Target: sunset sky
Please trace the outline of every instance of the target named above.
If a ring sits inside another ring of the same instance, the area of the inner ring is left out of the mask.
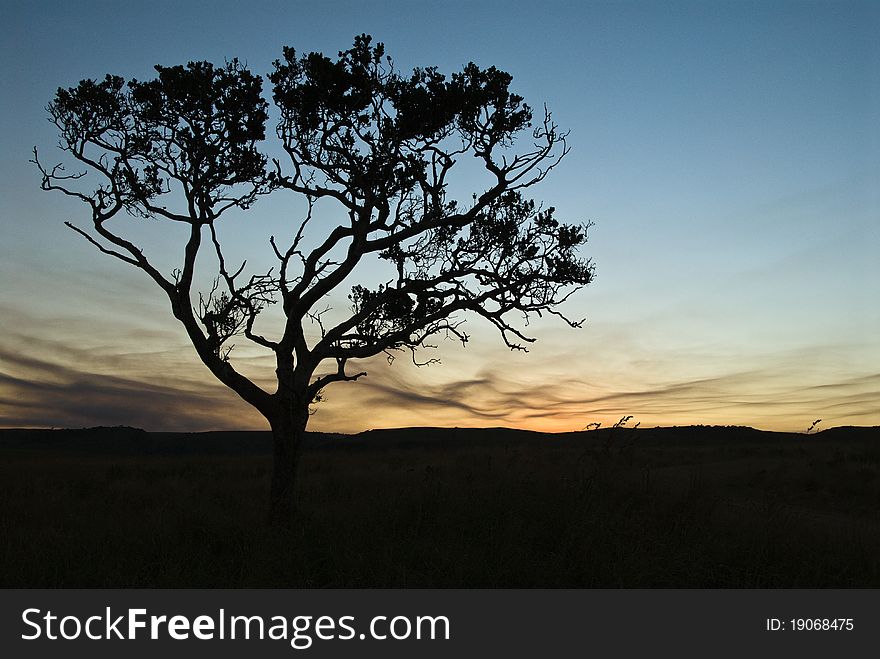
[[[578,430],[595,421],[607,426],[626,414],[643,425],[732,424],[801,432],[820,418],[820,427],[880,424],[880,8],[877,2],[258,2],[118,2],[4,2],[2,26],[2,146],[0,160],[0,427],[75,427],[125,424],[153,430],[264,429],[262,418],[216,381],[198,361],[161,292],[137,270],[103,255],[62,225],[66,219],[87,226],[87,209],[69,198],[39,191],[39,174],[29,162],[34,145],[48,164],[63,158],[44,109],[57,88],[111,73],[144,80],[155,66],[239,58],[254,72],[266,74],[284,46],[334,55],[364,31],[383,43],[400,70],[429,65],[452,74],[470,61],[507,70],[515,77],[511,87],[536,108],[546,102],[560,126],[571,130],[571,154],[532,194],[568,221],[594,221],[584,253],[596,262],[596,281],[568,301],[566,315],[587,319],[583,329],[570,329],[551,317],[527,328],[538,340],[526,355],[508,351],[492,326],[469,318],[470,345],[441,341],[435,355],[443,364],[417,369],[403,357],[390,366],[382,357],[367,365],[368,378],[331,386],[309,429],[346,432],[397,426],[507,426],[551,431]],[[269,234],[296,221],[291,198],[278,197],[256,205],[245,222],[223,225],[222,234],[252,263],[270,262]],[[236,351],[245,372],[270,388],[274,370],[270,357],[240,346]],[[161,260],[183,249],[169,236],[135,226],[146,250]],[[347,290],[328,302],[345,312]],[[475,190],[462,185],[453,194],[466,201]]]

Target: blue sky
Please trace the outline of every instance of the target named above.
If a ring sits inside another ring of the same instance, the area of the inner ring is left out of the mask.
[[[880,425],[880,69],[880,5],[874,2],[543,2],[339,2],[333,3],[253,2],[107,2],[4,2],[0,176],[0,277],[0,424],[70,426],[127,423],[158,430],[261,426],[261,421],[198,364],[157,289],[122,264],[100,256],[61,223],[87,217],[71,200],[40,192],[29,152],[36,145],[49,162],[61,156],[44,109],[57,87],[109,73],[145,79],[154,65],[237,58],[265,74],[284,45],[336,54],[362,31],[385,43],[399,69],[435,65],[450,74],[470,61],[512,72],[514,89],[536,107],[546,102],[560,125],[571,130],[572,153],[534,193],[568,219],[595,222],[585,253],[596,261],[597,279],[568,305],[569,315],[589,320],[581,331],[542,321],[530,329],[539,340],[528,355],[509,354],[491,329],[471,320],[471,346],[440,345],[443,365],[426,369],[377,361],[359,383],[334,385],[311,425],[317,429],[349,431],[396,425],[503,425],[565,431],[631,414],[643,424],[732,423],[801,431],[821,417],[824,425]],[[243,254],[268,256],[265,232],[288,221],[291,205],[281,199],[256,207],[247,231],[224,226]],[[135,231],[158,253],[174,253],[173,237],[139,226]],[[266,361],[242,350],[247,371],[264,378]]]

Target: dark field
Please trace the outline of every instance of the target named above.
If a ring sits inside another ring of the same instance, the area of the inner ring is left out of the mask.
[[[0,587],[880,587],[880,428],[838,428],[810,435],[767,433],[744,428],[698,428],[634,429],[622,428],[551,436],[518,431],[417,429],[373,432],[352,437],[312,435],[301,465],[299,521],[291,531],[270,530],[265,524],[270,466],[268,433],[149,434],[128,429],[0,431]]]

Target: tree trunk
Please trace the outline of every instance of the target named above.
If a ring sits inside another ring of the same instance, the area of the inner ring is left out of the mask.
[[[273,467],[270,494],[269,524],[275,526],[288,527],[292,525],[294,519],[296,503],[296,475],[308,418],[308,405],[301,410],[295,405],[286,405],[269,419],[273,438]]]

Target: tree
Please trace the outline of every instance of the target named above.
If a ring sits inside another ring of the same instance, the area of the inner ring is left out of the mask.
[[[408,349],[417,363],[419,350],[440,334],[467,343],[462,315],[476,314],[495,326],[508,347],[517,351],[533,340],[511,318],[551,313],[576,328],[556,307],[592,279],[592,264],[578,255],[588,226],[558,222],[554,210],[525,197],[522,191],[542,181],[568,152],[567,133],[560,132],[547,109],[533,126],[533,110],[509,89],[512,76],[495,68],[482,69],[472,63],[447,78],[435,68],[418,68],[404,76],[371,38],[363,34],[335,60],[315,52],[301,57],[287,47],[268,76],[279,115],[276,132],[281,148],[272,160],[257,148],[265,141],[269,105],[262,95],[262,81],[236,59],[219,67],[206,62],[156,68],[157,78],[144,82],[109,75],[58,91],[47,112],[60,132],[60,147],[85,170],[67,175],[62,164],[46,169],[33,150],[44,190],[58,190],[85,203],[92,217],[88,229],[65,223],[101,251],[143,271],[163,290],[202,362],[218,379],[265,416],[273,433],[274,463],[270,498],[272,519],[286,524],[293,514],[296,465],[311,406],[331,383],[356,380],[367,374],[348,365],[379,355]],[[233,270],[228,264],[215,227],[231,209],[248,210],[262,197],[285,189],[303,198],[303,213],[285,241],[268,238],[276,266],[264,274],[245,275],[245,264]],[[166,275],[119,230],[139,216],[183,225],[187,235],[180,267]],[[236,370],[231,358],[231,338],[241,336],[274,354],[278,389],[268,392]],[[385,262],[393,276],[371,287],[358,283],[351,287],[349,315],[329,324],[321,301],[338,287],[349,285],[357,266],[369,258]],[[489,182],[465,203],[451,197],[448,180],[458,158],[473,156]],[[206,293],[196,289],[196,259],[210,255],[218,270],[214,287]],[[257,331],[257,316],[278,301],[285,319],[274,337]],[[316,205],[335,206],[341,221],[317,229]],[[523,133],[532,139],[518,153],[513,147]],[[310,323],[316,328],[317,340],[306,335]],[[306,236],[319,239],[308,249]]]

